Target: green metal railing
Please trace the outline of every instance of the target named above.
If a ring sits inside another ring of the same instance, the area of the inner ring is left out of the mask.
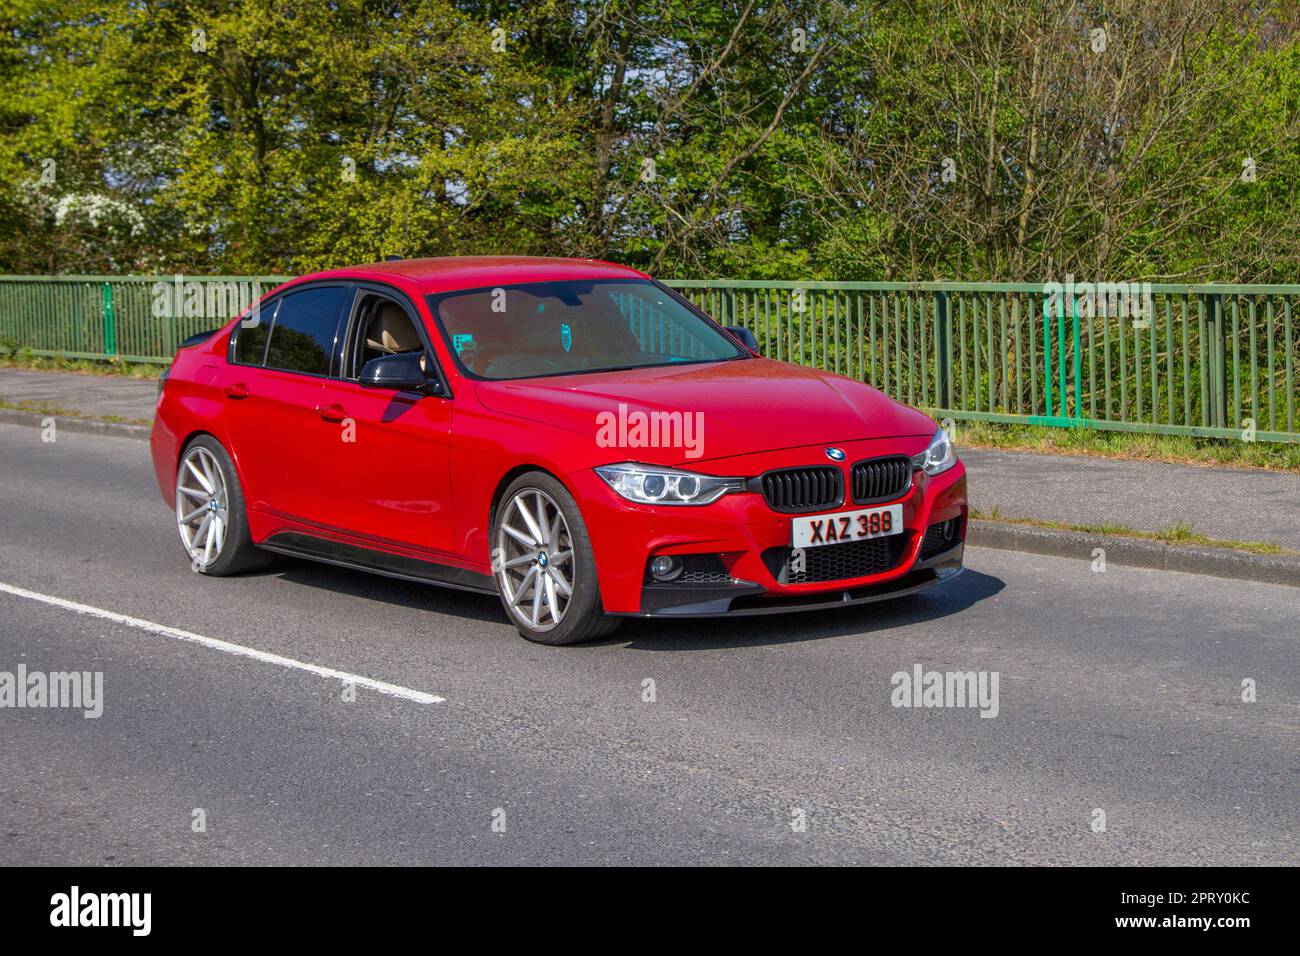
[[[178,290],[173,276],[121,276],[70,275],[66,276],[0,276],[0,345],[6,342],[32,350],[33,354],[83,359],[117,359],[123,361],[169,363],[179,342],[196,333],[222,325],[240,309],[227,307],[233,294],[253,292],[253,283],[259,283],[262,294],[286,280],[280,276],[188,276],[184,278],[201,286],[202,302],[186,298],[184,286]]]
[[[1300,443],[1296,417],[1300,379],[1300,285],[1150,285],[1150,308],[1139,320],[1114,314],[1093,317],[1087,309],[1053,307],[1041,283],[927,283],[668,280],[671,285],[723,323],[749,328],[768,357],[819,367],[872,383],[897,399],[931,410],[937,417]],[[0,276],[0,338],[43,355],[166,363],[184,337],[220,324],[237,309],[180,308],[172,276]],[[275,276],[186,277],[205,285],[260,282],[263,292],[284,280]],[[157,308],[162,286],[172,286],[172,309]]]
[[[1296,418],[1300,380],[1300,285],[1149,285],[1149,307],[1142,316],[1090,315],[1089,310],[1053,305],[1041,284],[1013,283],[756,282],[733,280],[673,280],[666,282],[724,324],[745,326],[770,357],[811,365],[870,382],[897,399],[932,410],[938,417],[1268,441],[1300,442]]]

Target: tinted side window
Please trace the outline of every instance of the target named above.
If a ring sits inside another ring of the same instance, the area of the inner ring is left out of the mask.
[[[272,329],[266,360],[266,367],[324,375],[328,375],[340,310],[349,289],[339,286],[307,289],[285,295],[281,301]]]
[[[260,366],[263,361],[269,328],[273,319],[278,303],[274,303],[269,310],[260,310],[252,317],[241,320],[235,331],[235,338],[233,359],[236,363]]]

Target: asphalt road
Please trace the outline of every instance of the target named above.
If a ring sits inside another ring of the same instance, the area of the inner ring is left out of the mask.
[[[697,863],[1224,863],[1300,863],[1300,632],[1296,589],[1118,567],[1096,574],[1088,562],[971,549],[968,572],[943,591],[862,609],[731,622],[631,623],[600,645],[553,649],[528,645],[505,623],[495,600],[294,561],[243,579],[204,579],[190,571],[155,487],[144,443],[63,432],[52,446],[35,429],[0,425],[0,583],[444,698],[431,704],[361,688],[347,702],[342,680],[0,590],[0,671],[103,671],[104,713],[96,720],[70,710],[0,708],[0,864]],[[999,710],[893,708],[891,674],[922,668],[998,672]],[[1257,680],[1257,702],[1240,701],[1242,679]],[[1106,831],[1093,832],[1094,809],[1105,810]],[[193,832],[194,810],[203,810],[207,832]],[[654,680],[655,702],[643,701],[643,681]]]

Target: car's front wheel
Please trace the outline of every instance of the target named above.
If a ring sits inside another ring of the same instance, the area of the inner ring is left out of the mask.
[[[583,518],[573,498],[559,481],[542,472],[531,472],[518,477],[506,490],[494,515],[492,564],[497,586],[505,610],[521,634],[530,641],[553,645],[574,644],[610,634],[621,620],[605,614],[601,605],[594,556]]]
[[[270,564],[271,556],[253,545],[250,535],[242,490],[232,461],[221,443],[209,435],[199,435],[184,448],[178,467],[176,481],[176,518],[179,534],[194,571],[208,575],[225,576],[255,569]]]

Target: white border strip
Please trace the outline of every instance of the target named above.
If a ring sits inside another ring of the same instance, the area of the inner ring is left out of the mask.
[[[28,590],[0,582],[0,591],[53,606],[136,628],[151,633],[201,645],[212,649],[274,665],[307,672],[322,677],[370,689],[382,694],[425,704],[445,703],[445,698],[353,674],[301,661],[136,618]]]

